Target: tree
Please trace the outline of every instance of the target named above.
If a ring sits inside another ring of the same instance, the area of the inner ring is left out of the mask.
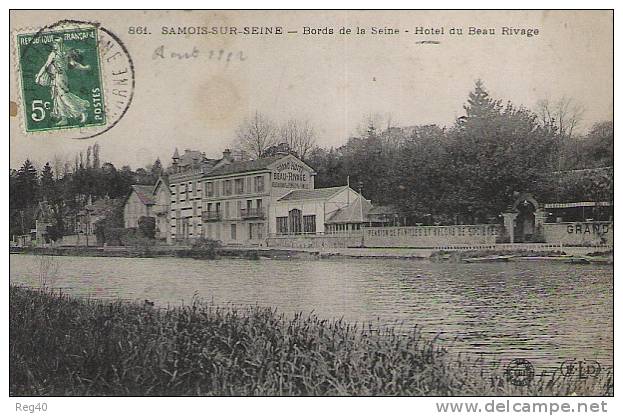
[[[314,148],[316,142],[314,129],[308,121],[302,121],[294,119],[290,119],[281,126],[279,130],[279,140],[282,142],[287,143],[290,149],[301,159],[305,159],[312,148]]]
[[[585,110],[584,106],[577,103],[571,98],[564,96],[553,102],[546,98],[538,101],[536,111],[542,126],[548,128],[553,128],[558,135],[562,138],[569,138],[573,137],[574,132],[581,121]]]
[[[156,180],[161,176],[163,175],[164,171],[162,164],[159,158],[158,157],[151,167],[150,170],[152,177]]]
[[[90,169],[91,167],[91,161],[92,147],[90,146],[88,146],[86,153],[86,169]]]
[[[38,175],[35,168],[28,158],[17,172],[15,185],[18,192],[16,200],[16,208],[23,208],[33,206],[36,202],[38,190]]]
[[[342,155],[336,150],[332,148],[328,150],[318,147],[316,147],[310,151],[307,162],[317,173],[315,180],[315,186],[318,188],[329,187],[343,185],[346,174]]]
[[[612,121],[597,122],[593,125],[585,139],[585,143],[583,151],[589,159],[587,167],[605,167],[614,165],[614,130]]]
[[[237,130],[237,144],[240,149],[246,152],[255,158],[261,158],[267,148],[273,145],[277,144],[276,133],[276,129],[273,122],[268,119],[259,112],[256,112],[252,118],[244,120]]]
[[[42,169],[40,182],[41,194],[44,200],[49,201],[56,193],[54,175],[51,167],[49,162],[47,162]]]
[[[99,154],[100,148],[99,144],[96,142],[93,146],[93,161],[92,165],[94,169],[100,169],[100,158]]]
[[[541,179],[551,168],[551,155],[555,151],[557,140],[550,129],[545,128],[539,124],[536,114],[524,108],[514,106],[509,102],[504,106],[500,100],[491,99],[481,81],[477,81],[474,90],[469,95],[468,102],[465,106],[466,116],[459,118],[451,131],[448,151],[451,156],[448,162],[448,167],[456,184],[454,196],[457,202],[454,210],[474,221],[485,221],[503,212],[512,201],[514,192],[533,191]]]

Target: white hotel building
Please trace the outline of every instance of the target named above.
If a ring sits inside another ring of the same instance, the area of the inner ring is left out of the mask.
[[[358,228],[364,216],[363,208],[369,209],[370,203],[347,186],[321,189],[314,189],[314,170],[292,154],[283,154],[249,161],[235,160],[228,149],[223,154],[223,158],[216,160],[206,158],[203,153],[187,150],[180,156],[176,150],[173,159],[173,172],[168,176],[171,193],[170,222],[170,242],[188,242],[202,237],[219,240],[226,244],[260,244],[270,235],[325,233],[330,230],[341,231],[349,227],[349,222],[356,222]]]

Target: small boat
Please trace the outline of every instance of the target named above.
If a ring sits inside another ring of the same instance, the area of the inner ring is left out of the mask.
[[[591,264],[601,264],[610,265],[614,264],[614,262],[613,258],[597,257],[590,257],[588,258]]]
[[[500,262],[508,262],[511,258],[515,257],[512,255],[491,255],[493,256],[480,257],[466,258],[462,259],[463,262],[472,263],[477,263]]]

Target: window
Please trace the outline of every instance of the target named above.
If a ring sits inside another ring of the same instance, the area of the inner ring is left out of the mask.
[[[192,184],[193,196],[194,197],[196,197],[197,193],[197,185],[198,185],[196,181]]]
[[[214,195],[212,196],[218,197],[219,195],[219,183],[218,181],[213,183],[213,187]]]
[[[288,217],[278,217],[276,218],[277,222],[277,234],[287,234],[288,232]]]
[[[303,216],[303,232],[306,233],[314,233],[316,232],[316,228],[315,215],[307,215]]]
[[[289,222],[288,226],[290,233],[296,234],[300,234],[301,232],[301,210],[297,209],[292,209],[289,213]]]
[[[240,178],[241,179],[235,179],[235,190],[236,194],[240,194],[244,193],[244,179]]]
[[[246,189],[247,193],[252,193],[253,191],[253,178],[249,176],[249,177],[246,178]]]
[[[225,218],[230,218],[230,202],[228,201],[226,202],[225,203]]]
[[[232,193],[232,184],[231,180],[226,180],[224,181],[223,182],[223,195],[231,195]]]
[[[262,214],[262,199],[257,199],[256,202],[257,212],[258,214]]]
[[[205,196],[210,197],[214,196],[214,187],[212,182],[205,182],[205,187],[204,185],[205,191]]]
[[[217,213],[221,212],[220,211],[220,207],[221,205],[219,201],[217,204],[216,202],[215,208]]]
[[[206,206],[206,210],[208,213],[212,211],[212,203],[207,203]]]
[[[260,193],[260,192],[264,192],[264,176],[256,176],[255,179],[255,192]]]
[[[242,201],[237,201],[236,204],[236,213],[237,217],[241,217],[242,215]]]
[[[197,214],[197,202],[195,201],[193,201],[193,206],[192,204],[193,212],[193,216],[194,218]]]
[[[236,240],[236,224],[231,224],[231,238],[232,240]]]

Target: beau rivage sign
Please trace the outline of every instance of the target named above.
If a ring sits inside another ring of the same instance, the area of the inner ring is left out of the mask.
[[[312,188],[311,181],[311,173],[305,165],[292,159],[290,159],[279,163],[272,169],[272,186],[279,188],[309,189]]]

